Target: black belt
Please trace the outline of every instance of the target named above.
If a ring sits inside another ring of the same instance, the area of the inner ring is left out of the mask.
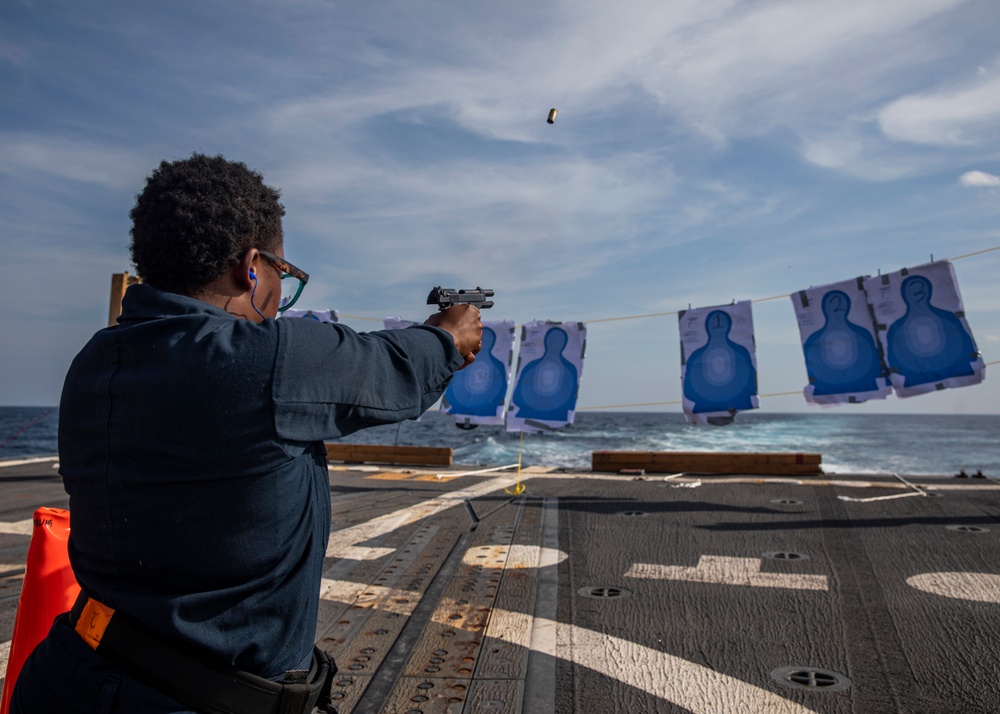
[[[310,670],[287,672],[283,682],[276,682],[220,664],[201,652],[189,651],[182,645],[169,642],[125,614],[106,606],[81,592],[70,614],[70,623],[88,645],[139,679],[175,698],[186,705],[206,714],[308,714],[316,707],[329,714],[337,714],[329,699],[332,679],[337,669],[331,657],[315,647]]]

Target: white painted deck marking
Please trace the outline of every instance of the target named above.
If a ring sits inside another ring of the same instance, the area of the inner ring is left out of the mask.
[[[977,602],[1000,603],[1000,575],[983,573],[967,572],[934,572],[916,575],[907,579],[905,583],[918,590],[940,596]]]
[[[756,686],[683,659],[626,640],[583,628],[525,614],[495,609],[494,614],[511,622],[523,622],[525,626],[514,631],[488,630],[487,634],[501,638],[514,645],[534,649],[537,643],[546,649],[546,654],[570,661],[698,714],[728,714],[734,711],[764,711],[776,714],[809,714],[813,711]],[[359,593],[371,592],[369,603],[375,608],[410,615],[417,602],[394,604],[395,599],[416,599],[413,592],[366,586],[347,581],[324,580],[324,598],[351,605]],[[431,619],[439,624],[454,628],[457,622],[449,618],[457,603],[443,599]],[[549,641],[558,632],[558,643],[554,648]]]
[[[568,554],[561,550],[525,544],[513,544],[506,547],[508,552],[505,559],[505,564],[499,565],[508,569],[518,569],[544,567],[550,565],[557,565],[568,558]],[[483,545],[468,550],[463,556],[462,563],[469,566],[498,567],[491,562],[485,564],[480,556],[488,551],[491,546]]]
[[[32,517],[24,520],[13,522],[4,522],[0,521],[0,534],[24,535],[29,536],[33,535],[34,520]]]
[[[366,583],[322,578],[320,586],[320,599],[337,602],[344,604],[352,604],[370,586]]]
[[[639,645],[627,640],[568,624],[549,622],[545,626],[557,628],[560,634],[560,657],[683,708],[696,714],[730,714],[734,712],[767,712],[771,714],[808,714],[814,711],[759,687],[672,655]]]
[[[0,643],[0,674],[4,674],[6,673],[11,645],[11,641],[8,641]],[[4,677],[0,676],[0,683],[4,683]]]
[[[57,456],[52,456],[50,457],[38,457],[16,460],[0,461],[0,468],[16,466],[21,465],[41,463],[50,461],[54,462],[52,467],[53,469],[58,468],[59,465]]]
[[[866,498],[860,498],[850,497],[842,495],[838,495],[837,498],[842,501],[864,503],[877,501],[897,499],[902,498],[916,496],[926,496],[927,494],[923,492],[914,492],[905,493],[882,496]]]
[[[389,533],[401,527],[428,517],[459,504],[466,498],[472,499],[508,487],[516,481],[514,477],[509,476],[494,479],[463,489],[446,493],[438,497],[389,513],[366,522],[331,533],[325,557],[355,560],[372,560],[394,553],[397,549],[385,547],[368,547],[356,545]]]
[[[625,573],[625,577],[644,579],[675,580],[715,584],[811,590],[828,590],[827,576],[787,573],[760,573],[761,558],[743,558],[705,555],[700,558],[697,567],[673,566],[636,563]]]
[[[702,480],[704,485],[751,484],[772,484],[806,486],[810,487],[825,486],[872,489],[882,488],[889,489],[903,489],[908,487],[896,481],[886,481],[833,479],[750,476],[720,476]],[[585,481],[614,481],[620,484],[663,481],[657,476],[649,475],[642,477],[624,478],[620,475],[615,475],[590,472],[564,472],[552,473],[536,471],[534,466],[522,470],[522,481],[533,479]],[[967,483],[929,483],[921,487],[926,491],[1000,491],[1000,485],[995,478],[989,478],[975,484]],[[688,476],[692,481],[699,480]]]
[[[420,601],[420,594],[412,591],[353,582],[333,580],[324,578],[321,583],[320,599],[337,602],[347,605],[355,605],[368,609],[376,609],[409,617]]]
[[[555,712],[556,686],[556,662],[558,655],[558,636],[556,623],[558,583],[558,563],[566,559],[569,555],[559,550],[559,503],[556,497],[544,498],[537,565],[538,569],[534,613],[529,625],[530,631],[528,666],[524,682],[523,712]]]

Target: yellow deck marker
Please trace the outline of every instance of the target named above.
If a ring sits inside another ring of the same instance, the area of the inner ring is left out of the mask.
[[[523,449],[524,431],[520,432],[519,450],[517,466],[517,480],[513,489],[505,489],[505,492],[511,495],[520,495],[526,490],[526,486],[521,481],[521,470]]]

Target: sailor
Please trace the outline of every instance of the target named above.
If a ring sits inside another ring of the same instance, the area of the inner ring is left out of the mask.
[[[59,427],[60,470],[71,505],[70,559],[82,592],[72,612],[62,615],[23,666],[10,707],[15,714],[47,712],[283,712],[329,711],[329,683],[336,669],[327,654],[313,647],[320,583],[331,525],[331,503],[324,442],[368,427],[417,417],[441,396],[454,372],[471,363],[481,347],[482,324],[476,306],[454,306],[409,329],[359,334],[337,323],[274,318],[296,301],[309,277],[285,258],[280,194],[245,164],[194,153],[189,159],[162,163],[149,177],[132,210],[131,254],[142,283],[128,288],[117,325],[98,332],[72,362],[62,392]]]

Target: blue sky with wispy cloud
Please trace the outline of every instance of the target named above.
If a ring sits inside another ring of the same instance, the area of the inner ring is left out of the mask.
[[[806,287],[1000,247],[1000,5],[993,0],[756,0],[489,3],[209,0],[142,3],[119,0],[9,0],[0,7],[0,224],[4,253],[0,404],[56,404],[68,361],[106,318],[110,274],[128,270],[128,211],[146,176],[159,162],[205,151],[244,161],[284,193],[287,257],[312,274],[303,305],[361,316],[423,318],[426,292],[433,285],[495,288],[497,319],[595,320],[784,295]],[[680,399],[677,316],[593,323],[579,404],[590,407]],[[754,304],[761,394],[801,390],[806,380],[792,304],[785,299]],[[1000,250],[955,262],[969,321],[987,361],[1000,359]],[[849,408],[858,411],[998,412],[1000,389],[989,379],[981,386]],[[762,398],[762,409],[775,412],[807,410],[801,397]],[[358,329],[377,329],[378,322],[345,320]],[[553,126],[544,121],[551,107],[559,111]]]

